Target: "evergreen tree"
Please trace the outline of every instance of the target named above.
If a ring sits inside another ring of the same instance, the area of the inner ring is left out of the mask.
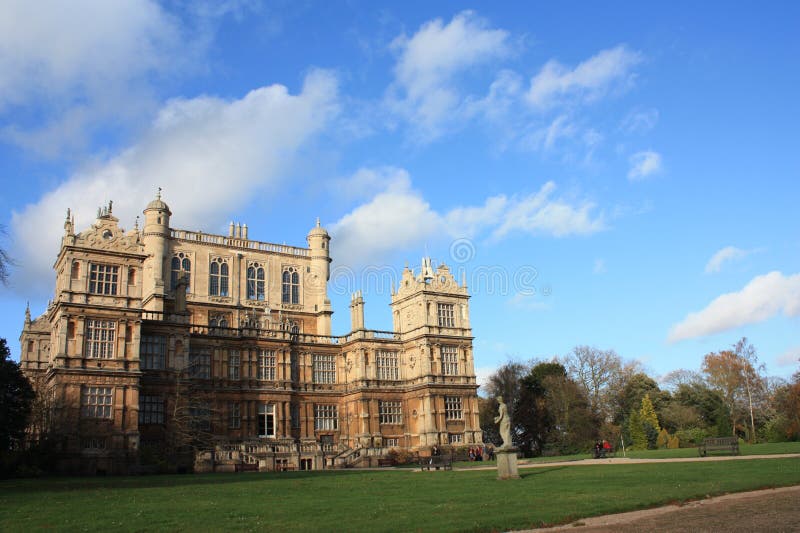
[[[643,430],[647,438],[647,448],[653,449],[657,447],[658,436],[661,429],[658,420],[658,419],[648,393],[642,399],[639,414]]]
[[[20,370],[19,364],[10,359],[10,352],[5,339],[0,339],[0,452],[8,450],[19,445],[24,436],[31,410],[31,405],[35,395],[30,383]]]

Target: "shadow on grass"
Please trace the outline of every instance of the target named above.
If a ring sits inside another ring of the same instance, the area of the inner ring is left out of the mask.
[[[222,485],[261,482],[283,482],[333,476],[346,477],[368,474],[372,471],[355,471],[349,470],[321,471],[242,473],[177,474],[137,476],[81,477],[64,477],[58,476],[34,478],[0,480],[0,493],[8,491],[17,493],[38,492],[66,492],[78,490],[115,489],[139,489],[173,487],[186,487],[208,485]]]

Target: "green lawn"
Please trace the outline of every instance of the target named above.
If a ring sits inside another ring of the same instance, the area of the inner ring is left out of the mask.
[[[650,507],[665,503],[758,488],[800,484],[800,459],[779,458],[741,461],[582,466],[556,466],[522,470],[520,480],[498,481],[493,470],[415,472],[406,470],[267,473],[106,478],[57,478],[34,480],[8,480],[0,482],[0,531],[59,530],[172,530],[371,531],[486,531],[528,528],[582,517]]]

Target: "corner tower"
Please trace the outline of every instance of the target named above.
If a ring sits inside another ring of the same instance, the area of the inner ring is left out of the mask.
[[[333,313],[330,301],[327,294],[327,284],[330,278],[330,264],[332,260],[330,256],[330,237],[328,233],[320,224],[319,218],[317,218],[316,225],[307,235],[307,241],[309,245],[311,261],[310,270],[310,278],[307,285],[310,298],[317,316],[317,335],[331,335],[331,317]]]
[[[170,236],[170,231],[169,227],[171,212],[168,206],[161,198],[161,188],[159,188],[156,199],[150,202],[144,210],[145,221],[143,231],[143,240],[145,251],[148,255],[144,267],[145,271],[143,293],[143,307],[148,310],[164,311],[165,287],[165,266],[167,247],[167,242]]]

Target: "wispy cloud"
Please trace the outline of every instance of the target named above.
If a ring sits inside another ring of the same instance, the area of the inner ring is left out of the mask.
[[[631,70],[644,59],[640,53],[630,50],[623,44],[603,51],[582,62],[572,69],[563,65],[556,60],[552,60],[545,64],[537,75],[533,77],[527,95],[527,101],[535,109],[545,110],[568,101],[575,102],[591,102],[597,100],[614,89],[624,89],[631,85],[635,77]]]
[[[14,285],[39,288],[49,280],[53,249],[57,249],[66,207],[76,208],[76,225],[84,228],[92,218],[91,209],[114,199],[115,213],[129,229],[135,217],[153,196],[157,186],[163,186],[167,200],[180,219],[175,221],[179,227],[206,228],[240,205],[258,191],[278,184],[299,149],[329,123],[338,110],[337,78],[325,71],[313,71],[307,76],[301,93],[292,96],[284,86],[274,85],[253,90],[240,99],[230,100],[208,97],[172,100],[163,107],[152,125],[136,143],[101,165],[76,173],[37,201],[12,215],[12,228],[18,248],[14,252],[21,266]]]
[[[444,210],[435,209],[412,184],[407,172],[395,169],[388,174],[395,177],[386,180],[385,188],[331,225],[330,229],[336,240],[337,256],[350,265],[386,261],[390,254],[419,245],[431,239],[489,236],[496,241],[514,232],[520,232],[547,237],[566,237],[576,235],[588,235],[606,229],[603,213],[598,211],[595,204],[587,200],[572,201],[554,196],[556,185],[552,182],[545,183],[538,192],[523,197],[499,195],[486,198],[482,204],[452,207]],[[372,175],[370,169],[362,169],[355,173],[359,180]]]
[[[636,133],[641,134],[645,133],[653,129],[657,124],[659,117],[659,112],[655,109],[649,109],[647,110],[634,110],[627,114],[620,124],[620,128],[627,133],[632,134]]]
[[[654,151],[648,150],[635,153],[629,159],[630,169],[628,173],[628,179],[631,181],[640,181],[654,174],[659,173],[662,169],[662,158],[660,154]]]
[[[732,246],[728,246],[716,251],[705,266],[705,272],[707,274],[720,272],[724,263],[741,259],[754,252],[751,250],[745,250]]]
[[[800,315],[800,273],[787,276],[775,271],[753,278],[741,291],[724,294],[716,298],[700,311],[689,313],[685,319],[671,328],[668,339],[671,342],[711,335],[746,325],[762,322],[780,314],[792,317]]]
[[[465,11],[458,14],[446,25],[440,18],[424,23],[412,37],[401,35],[393,41],[392,48],[398,52],[399,58],[395,68],[395,81],[390,89],[388,102],[391,108],[411,123],[419,140],[424,142],[434,139],[440,135],[466,100],[454,80],[459,73],[509,53],[508,31],[488,28],[488,23],[471,11]]]

